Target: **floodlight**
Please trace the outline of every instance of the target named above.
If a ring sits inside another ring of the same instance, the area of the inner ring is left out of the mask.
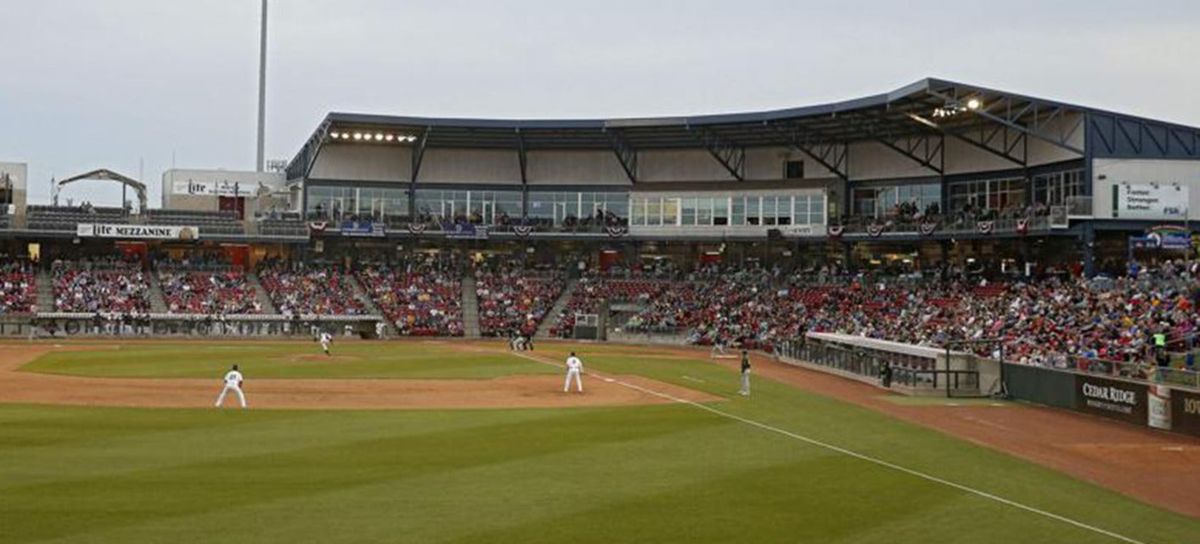
[[[976,110],[980,108],[981,102],[977,99],[973,98],[968,100],[967,105],[968,109],[972,110]]]

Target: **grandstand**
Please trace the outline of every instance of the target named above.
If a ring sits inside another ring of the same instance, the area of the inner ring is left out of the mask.
[[[1006,344],[1009,355],[1053,365],[1093,349],[1126,363],[1143,357],[1137,340],[1072,345],[1015,315],[983,326],[964,309],[1002,313],[1048,296],[1103,301],[1112,290],[1158,301],[1191,316],[1187,265],[1191,252],[1190,209],[1200,209],[1200,129],[952,81],[927,79],[881,94],[830,104],[761,112],[639,119],[496,120],[329,113],[280,173],[173,169],[163,174],[161,207],[148,206],[143,182],[103,168],[56,182],[55,204],[24,203],[24,166],[1,162],[8,203],[0,216],[0,254],[6,255],[5,312],[147,312],[166,315],[243,315],[263,319],[361,319],[400,335],[442,336],[571,335],[576,314],[602,313],[609,329],[670,336],[691,343],[733,342],[768,349],[812,331],[842,332],[934,345],[1019,327],[1041,343]],[[59,192],[81,178],[114,181],[135,192],[138,206],[60,205]],[[1131,275],[1131,260],[1173,286],[1154,289],[1126,280],[1091,280]],[[1191,319],[1166,314],[1173,338],[1191,337]],[[1062,307],[1045,307],[1039,311],[1071,321]],[[208,255],[220,255],[217,269],[205,264]],[[116,258],[122,266],[95,267]]]

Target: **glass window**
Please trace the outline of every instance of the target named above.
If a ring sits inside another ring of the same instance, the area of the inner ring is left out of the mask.
[[[726,198],[715,198],[713,202],[713,225],[726,225],[730,224],[729,217],[729,203],[730,199]]]
[[[646,225],[646,199],[643,197],[634,197],[632,200],[632,208],[630,216],[630,224],[639,226]]]
[[[732,224],[734,225],[741,226],[746,224],[746,197],[740,196],[736,196],[732,198]]]
[[[746,197],[746,225],[762,225],[761,216],[761,197]]]
[[[647,214],[647,220],[646,224],[649,226],[661,226],[663,223],[663,208],[662,199],[659,197],[652,197],[647,200],[646,212]]]
[[[684,226],[693,226],[697,224],[697,218],[696,207],[697,198],[681,198],[681,215],[680,224]]]
[[[703,226],[711,226],[713,223],[713,198],[698,198],[696,206],[696,224]]]
[[[680,198],[664,198],[662,206],[662,224],[666,226],[674,226],[679,224],[679,220]]]

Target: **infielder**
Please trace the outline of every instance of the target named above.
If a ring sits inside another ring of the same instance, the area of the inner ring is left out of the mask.
[[[247,407],[247,405],[244,394],[242,390],[243,376],[240,372],[238,365],[235,364],[224,376],[224,386],[215,404],[216,407],[221,407],[225,398],[227,393],[232,390],[237,396],[243,409]]]
[[[575,352],[571,352],[566,361],[567,369],[566,379],[564,385],[564,392],[569,392],[570,384],[573,376],[579,393],[583,393],[581,378],[581,374],[583,367],[581,360],[576,356]]]
[[[747,350],[742,350],[741,367],[741,388],[739,392],[742,396],[750,396],[750,381],[751,365]]]
[[[320,332],[319,341],[324,352],[327,356],[331,355],[329,347],[333,339],[332,335],[329,333],[324,331]]]

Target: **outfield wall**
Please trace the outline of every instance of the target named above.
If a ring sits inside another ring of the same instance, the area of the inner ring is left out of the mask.
[[[1114,376],[1079,373],[1044,367],[1004,363],[1005,382],[1008,393],[1015,399],[1072,410],[1079,412],[1157,429],[1177,432],[1200,437],[1200,392],[1164,384],[1148,383]]]

